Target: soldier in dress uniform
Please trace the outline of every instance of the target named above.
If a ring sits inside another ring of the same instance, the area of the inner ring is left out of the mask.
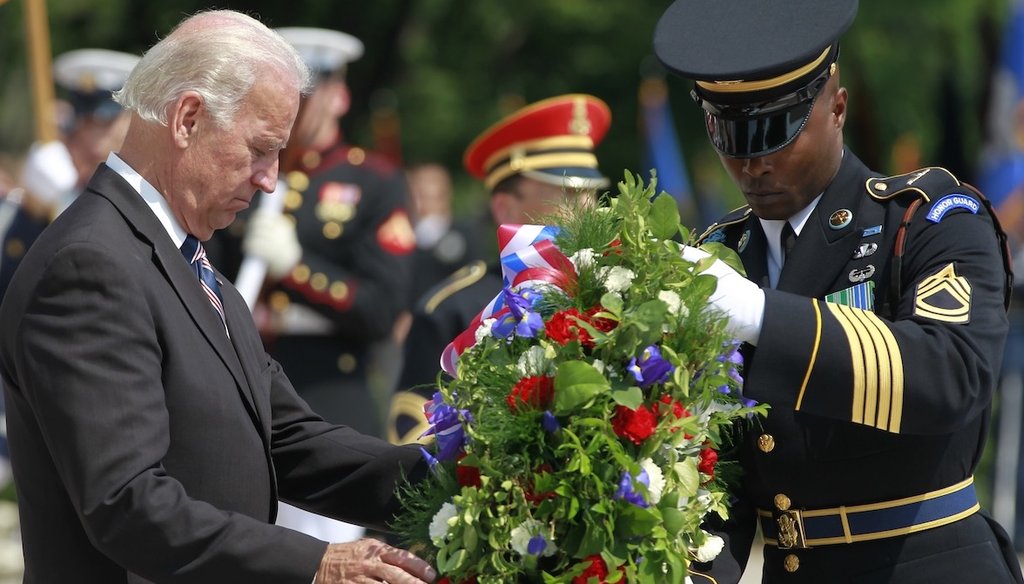
[[[597,190],[608,186],[609,180],[600,172],[594,150],[606,134],[611,121],[610,109],[602,100],[590,95],[568,94],[543,100],[516,111],[486,130],[470,144],[464,155],[464,166],[471,175],[481,180],[490,194],[490,212],[496,225],[539,222],[565,204],[583,198],[592,200]],[[440,356],[447,344],[468,327],[479,312],[503,287],[499,264],[476,261],[461,268],[424,295],[414,308],[413,323],[405,343],[403,369],[397,391],[392,399],[388,422],[388,439],[395,443],[416,441],[426,428],[422,405],[433,395],[440,370]]]
[[[21,258],[45,226],[77,196],[97,166],[106,159],[108,153],[119,147],[127,128],[128,118],[111,96],[112,92],[120,89],[139,58],[131,54],[101,49],[79,49],[62,54],[53,61],[53,75],[67,109],[60,126],[61,138],[53,142],[32,144],[21,172],[20,185],[0,201],[0,240],[3,244],[0,260],[0,298],[5,290]]]
[[[267,300],[271,316],[265,328],[267,349],[284,366],[293,369],[292,381],[300,395],[326,420],[349,426],[369,435],[383,436],[384,398],[375,396],[371,390],[372,360],[382,345],[388,344],[396,319],[407,307],[411,255],[416,245],[407,210],[408,190],[403,173],[381,156],[344,142],[338,121],[349,109],[350,97],[344,74],[346,65],[362,56],[363,46],[359,39],[338,31],[312,28],[282,28],[277,31],[297,49],[319,78],[311,94],[304,98],[287,147],[283,152],[281,166],[286,185],[283,213],[256,210],[248,222],[242,251],[265,260],[272,283]]]
[[[856,16],[857,0],[765,2],[701,0],[676,0],[660,19],[653,37],[656,55],[673,72],[696,82],[691,95],[701,108],[710,141],[749,204],[725,216],[700,238],[720,242],[740,253],[746,279],[719,260],[708,270],[720,279],[711,303],[728,315],[728,327],[745,345],[744,396],[771,405],[767,418],[748,426],[737,447],[744,474],[730,520],[721,529],[728,546],[709,566],[695,565],[694,582],[737,582],[759,523],[764,535],[763,582],[862,583],[1021,582],[1020,568],[1004,530],[979,508],[972,477],[983,451],[1007,328],[1006,310],[1011,278],[1003,233],[982,194],[944,169],[931,166],[902,176],[882,176],[866,168],[842,142],[849,94],[839,81],[839,38]],[[704,253],[690,246],[684,253],[695,260]]]

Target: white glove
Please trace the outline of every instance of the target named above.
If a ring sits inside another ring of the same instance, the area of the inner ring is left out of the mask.
[[[40,202],[54,206],[59,204],[72,193],[78,180],[78,174],[69,152],[63,143],[58,140],[45,143],[34,143],[31,147],[22,169],[21,178],[22,185]]]
[[[267,271],[272,278],[279,280],[289,273],[298,263],[302,255],[302,249],[298,241],[294,224],[290,219],[279,213],[257,210],[249,221],[247,232],[242,244],[243,250],[247,255],[251,255],[266,261]]]
[[[728,316],[727,330],[738,339],[756,346],[761,330],[764,312],[765,298],[763,290],[754,283],[748,280],[721,260],[717,259],[702,273],[710,274],[718,278],[717,288],[708,301]],[[695,263],[710,256],[706,251],[690,246],[683,246],[682,258]]]

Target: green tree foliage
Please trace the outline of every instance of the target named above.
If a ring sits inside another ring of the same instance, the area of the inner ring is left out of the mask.
[[[481,203],[480,187],[460,174],[462,152],[472,138],[503,115],[527,103],[565,92],[591,92],[609,103],[613,112],[613,127],[597,152],[609,176],[618,177],[625,168],[645,173],[636,93],[642,76],[658,69],[650,51],[653,28],[669,0],[377,0],[373,2],[336,1],[204,0],[48,0],[53,53],[90,46],[142,52],[184,16],[212,5],[248,11],[274,26],[321,26],[352,32],[366,43],[368,54],[349,69],[354,108],[342,123],[353,141],[372,146],[374,121],[390,111],[398,117],[404,161],[441,161],[454,171],[466,199]],[[878,170],[895,171],[891,148],[898,142],[919,150],[921,164],[944,164],[970,179],[981,142],[989,72],[1000,45],[1009,0],[861,0],[860,12],[842,47],[842,78],[851,95],[846,137],[861,157]],[[12,0],[0,7],[0,152],[17,157],[32,140],[21,0]],[[715,191],[731,205],[740,198],[726,180],[704,135],[701,116],[688,97],[690,83],[669,78],[670,97],[690,171],[699,188]],[[751,51],[770,39],[750,39]]]

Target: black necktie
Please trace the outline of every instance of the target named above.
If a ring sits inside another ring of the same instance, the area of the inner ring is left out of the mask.
[[[200,242],[193,235],[187,235],[185,241],[180,248],[183,255],[198,278],[202,288],[206,294],[212,306],[226,327],[226,323],[220,286],[204,249]]]
[[[786,221],[780,235],[780,242],[781,246],[783,263],[787,260],[789,255],[797,240],[797,236],[790,223]]]

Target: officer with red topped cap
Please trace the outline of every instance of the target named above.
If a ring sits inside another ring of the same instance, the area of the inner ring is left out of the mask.
[[[463,163],[470,174],[481,180],[490,193],[490,211],[496,225],[540,222],[563,205],[592,200],[598,190],[608,186],[609,180],[600,172],[594,149],[601,141],[609,128],[611,116],[608,106],[598,98],[582,94],[569,94],[546,99],[518,110],[484,131],[466,150]],[[403,370],[397,392],[392,399],[388,423],[388,439],[397,443],[414,442],[426,428],[422,406],[434,393],[441,354],[447,344],[466,328],[474,317],[502,288],[500,269],[496,262],[491,265],[478,261],[463,267],[424,295],[415,308],[413,323],[405,345]]]
[[[1003,529],[979,508],[972,477],[984,447],[1007,328],[1005,309],[1011,280],[1004,236],[983,195],[942,168],[932,167],[890,178],[869,170],[843,143],[849,96],[839,77],[840,36],[854,21],[857,0],[763,2],[759,0],[676,0],[661,17],[654,35],[655,53],[670,71],[695,81],[692,96],[703,114],[710,142],[748,203],[709,228],[700,241],[723,243],[739,252],[747,278],[718,261],[708,270],[720,279],[711,303],[728,315],[728,327],[745,345],[744,396],[771,405],[767,418],[742,429],[737,455],[745,472],[730,519],[719,531],[728,546],[710,565],[694,564],[694,581],[737,582],[744,567],[758,522],[765,538],[763,582],[858,583],[1021,582],[1020,567]],[[696,260],[705,253],[689,246],[684,254]]]

